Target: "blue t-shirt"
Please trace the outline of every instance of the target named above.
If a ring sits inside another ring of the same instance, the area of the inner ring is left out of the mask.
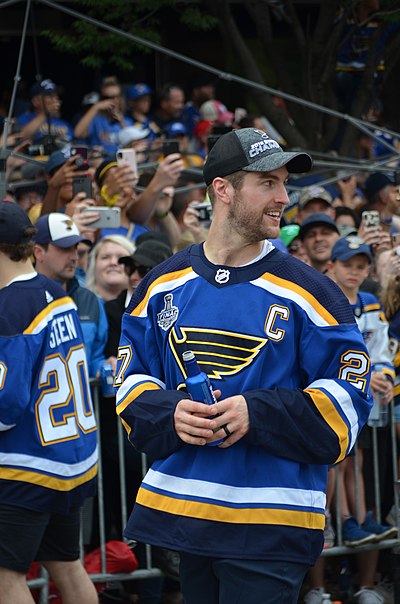
[[[71,141],[73,138],[73,131],[71,125],[67,122],[65,120],[53,117],[50,117],[50,134],[67,141]],[[16,123],[22,128],[38,116],[35,112],[26,112],[17,117]],[[34,140],[38,139],[49,134],[49,127],[48,122],[46,119],[33,136]]]
[[[90,146],[102,146],[107,153],[112,154],[116,152],[119,147],[118,140],[118,135],[122,128],[121,124],[116,121],[110,121],[108,117],[104,115],[98,114],[93,119],[89,126],[87,141]],[[124,117],[126,127],[132,125],[132,121],[130,118]]]

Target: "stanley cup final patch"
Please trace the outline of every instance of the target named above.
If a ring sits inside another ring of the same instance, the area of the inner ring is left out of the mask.
[[[166,332],[177,319],[179,312],[178,308],[175,306],[173,306],[173,294],[168,293],[164,297],[164,307],[157,315],[157,324]]]

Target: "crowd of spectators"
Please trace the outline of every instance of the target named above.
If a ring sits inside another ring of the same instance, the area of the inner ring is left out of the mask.
[[[5,198],[20,205],[36,225],[35,269],[60,282],[75,302],[83,325],[91,378],[99,378],[102,366],[110,364],[115,370],[121,317],[133,292],[147,272],[175,252],[191,244],[204,241],[213,210],[207,198],[201,170],[208,149],[222,132],[251,125],[269,133],[266,118],[229,108],[216,98],[215,82],[204,76],[193,82],[190,98],[186,100],[183,86],[168,82],[157,95],[146,82],[123,87],[115,77],[106,77],[97,91],[86,93],[72,125],[63,119],[59,87],[48,78],[31,85],[29,106],[16,117],[5,141],[10,154],[6,166],[7,189]],[[371,171],[338,171],[312,172],[304,187],[293,176],[288,184],[289,200],[282,224],[280,239],[272,243],[335,280],[349,299],[371,355],[373,376],[371,383],[375,398],[385,392],[387,404],[394,396],[396,428],[400,434],[400,390],[399,324],[400,308],[400,187],[396,179],[398,161]],[[347,506],[337,510],[334,481],[328,493],[326,547],[336,544],[330,519],[341,514],[346,545],[352,547],[394,536],[398,515],[393,496],[388,428],[380,429],[387,446],[380,449],[381,477],[381,515],[378,522],[371,517],[376,504],[371,483],[370,438],[364,439],[359,448],[364,451],[363,468],[354,469],[353,457],[346,467]],[[105,397],[101,401],[103,453],[108,538],[121,538],[114,480],[118,456],[113,401]],[[369,552],[363,576],[355,574],[352,588],[361,604],[379,604],[384,601],[376,583],[385,577],[376,552]],[[309,573],[306,604],[320,604],[325,589],[323,564]],[[133,451],[127,451],[128,461],[127,489],[131,499],[140,481],[139,462]],[[362,516],[354,509],[355,472],[366,475]],[[117,208],[118,225],[98,228],[95,223],[102,217],[104,208]],[[118,161],[119,150],[133,149],[134,164]],[[162,602],[161,587],[158,582],[151,602]],[[179,588],[176,579],[170,590],[178,603]],[[375,212],[379,219],[372,227],[369,218]],[[349,519],[354,530],[346,533]],[[379,352],[372,346],[379,340]],[[391,142],[399,149],[399,139]]]

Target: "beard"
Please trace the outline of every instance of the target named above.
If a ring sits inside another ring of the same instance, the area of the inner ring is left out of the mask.
[[[246,207],[240,192],[235,191],[233,199],[228,211],[228,222],[231,229],[235,231],[246,241],[250,243],[254,243],[268,239],[278,238],[280,233],[280,229],[279,225],[271,225],[265,224],[265,215],[263,211],[254,209],[250,206]]]

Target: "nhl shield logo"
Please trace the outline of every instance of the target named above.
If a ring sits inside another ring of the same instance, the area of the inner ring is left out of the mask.
[[[218,269],[215,275],[215,281],[220,284],[223,284],[228,282],[230,278],[230,271],[227,269]]]
[[[161,312],[157,313],[157,324],[166,332],[176,320],[178,316],[179,311],[177,307],[173,305],[173,294],[166,294],[164,297],[164,307]]]

